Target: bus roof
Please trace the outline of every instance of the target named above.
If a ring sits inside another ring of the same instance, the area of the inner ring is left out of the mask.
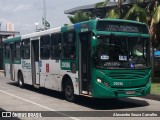
[[[116,19],[106,18],[104,19],[100,19],[100,20],[113,21],[119,21],[131,23],[142,24],[146,24],[141,22],[131,20],[121,19]]]
[[[137,24],[144,25],[147,27],[148,26],[144,23],[136,21],[131,20],[117,19],[103,18],[105,19],[94,19],[82,22],[76,23],[77,24],[72,24],[67,26],[63,26],[61,30],[64,31],[70,30],[73,29],[80,29],[83,25],[84,24],[89,24],[87,25],[91,27],[89,28],[93,28],[97,27],[92,25],[97,25],[93,23],[96,23],[98,21],[110,21],[111,23],[111,21],[115,22],[113,21],[118,22],[124,22]]]
[[[61,31],[61,27],[56,28],[50,29],[44,31],[36,32],[30,34],[22,35],[22,39],[26,39],[29,38],[42,36],[48,34],[57,33],[55,32],[60,32]]]
[[[59,32],[63,32],[69,30],[77,29],[77,30],[85,26],[82,26],[86,24],[90,27],[88,28],[93,28],[97,27],[92,25],[97,25],[93,23],[96,23],[98,21],[111,21],[115,22],[113,21],[120,22],[124,22],[138,24],[144,25],[148,26],[144,23],[130,20],[118,19],[103,18],[105,19],[94,19],[82,22],[81,22],[75,24],[71,24],[67,26],[59,27],[51,29],[46,30],[44,31],[36,32],[24,35],[9,39],[3,41],[5,42],[3,43],[13,41],[17,41],[21,39],[24,39],[37,37],[42,36],[47,34],[51,34]]]
[[[2,42],[7,43],[15,41],[14,42],[16,41],[20,41],[21,40],[21,36],[17,36],[17,37],[6,39]]]

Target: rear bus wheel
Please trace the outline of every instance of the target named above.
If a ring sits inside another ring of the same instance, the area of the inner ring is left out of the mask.
[[[19,73],[18,79],[18,83],[19,87],[23,88],[24,86],[24,82],[22,73]]]
[[[76,101],[75,100],[74,90],[73,85],[71,81],[72,80],[67,80],[65,84],[65,96],[67,100],[67,101],[72,102]]]

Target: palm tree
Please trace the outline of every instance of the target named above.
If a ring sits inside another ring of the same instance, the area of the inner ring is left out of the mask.
[[[147,11],[146,10],[146,9],[140,7],[139,4],[134,4],[129,10],[125,16],[124,15],[124,19],[135,20],[140,22],[144,22],[144,23],[148,24],[149,20],[149,15]]]
[[[108,5],[108,0],[103,1],[105,2],[101,2],[97,3],[95,7],[98,8],[106,7],[107,3]]]
[[[122,3],[125,1],[123,0],[118,0],[117,2],[117,6],[109,10],[106,14],[107,15],[103,17],[110,18],[116,18],[114,19],[119,18],[123,18],[123,17],[125,13],[125,12],[122,8]],[[110,0],[105,0],[104,2],[100,2],[96,4],[96,8],[99,8],[106,7],[109,1]]]
[[[150,21],[150,25],[149,23],[150,28],[151,40],[154,47],[157,47],[160,43],[160,6],[158,2],[158,0],[152,0],[152,2],[149,9],[151,10],[150,13],[151,16]]]
[[[68,16],[68,17],[72,24],[74,24],[80,22],[86,21],[91,19],[91,15],[88,13],[80,11],[79,11],[77,12],[76,12],[74,16]]]

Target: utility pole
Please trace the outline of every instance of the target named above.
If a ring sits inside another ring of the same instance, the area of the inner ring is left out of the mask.
[[[0,20],[0,32],[1,30],[2,20],[1,22]]]
[[[43,0],[43,20],[44,30],[46,30],[46,5],[45,0]]]

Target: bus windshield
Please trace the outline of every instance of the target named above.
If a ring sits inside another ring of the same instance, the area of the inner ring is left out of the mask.
[[[98,43],[96,47],[97,48],[95,52],[95,63],[97,67],[105,68],[109,69],[120,68],[128,68],[139,69],[149,67],[149,40],[145,38],[137,37],[123,37],[111,35],[112,36],[98,36]]]

